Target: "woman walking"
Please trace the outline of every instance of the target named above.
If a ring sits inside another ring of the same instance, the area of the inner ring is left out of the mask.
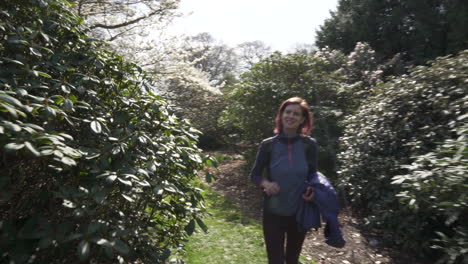
[[[311,131],[312,119],[309,106],[304,99],[297,97],[287,99],[281,104],[275,119],[276,125],[274,131],[276,136],[263,140],[258,150],[255,163],[250,175],[253,182],[263,189],[265,195],[263,211],[263,230],[269,264],[297,264],[305,237],[306,231],[300,229],[296,220],[296,212],[301,202],[312,200],[314,195],[312,187],[307,187],[304,192],[305,183],[311,176],[317,172],[317,149],[315,139],[309,137]],[[261,175],[266,169],[266,176]]]

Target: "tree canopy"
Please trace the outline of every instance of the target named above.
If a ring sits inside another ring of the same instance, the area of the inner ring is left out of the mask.
[[[124,1],[102,0],[72,0],[73,6],[78,16],[84,18],[90,29],[94,34],[107,41],[113,41],[120,38],[143,34],[148,34],[149,29],[155,29],[159,26],[162,26],[164,21],[168,21],[174,16],[179,4],[180,0],[128,0]]]
[[[455,53],[468,48],[468,32],[465,28],[468,24],[468,2],[461,0],[439,0],[435,1],[415,0],[394,0],[386,1],[364,0],[339,0],[337,11],[331,13],[331,18],[327,19],[317,32],[316,45],[320,48],[327,47],[348,53],[353,49],[357,42],[366,42],[381,56],[385,59],[389,59],[397,54],[401,54],[405,60],[413,64],[421,64],[437,57]]]

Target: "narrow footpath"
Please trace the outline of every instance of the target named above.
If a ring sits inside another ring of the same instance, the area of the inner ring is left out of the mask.
[[[397,250],[390,248],[384,246],[379,239],[377,234],[367,230],[364,224],[364,220],[352,215],[351,210],[343,209],[340,214],[340,221],[345,238],[347,243],[345,248],[341,249],[337,249],[329,246],[323,242],[323,229],[309,232],[303,247],[302,255],[308,259],[322,264],[364,264],[368,263],[377,264],[424,264],[404,254],[400,254]],[[245,167],[245,161],[240,159],[223,160],[220,164],[217,171],[212,170],[217,179],[210,184],[213,189],[220,193],[227,199],[239,206],[244,214],[260,222],[262,211],[262,193],[248,180],[248,171]]]

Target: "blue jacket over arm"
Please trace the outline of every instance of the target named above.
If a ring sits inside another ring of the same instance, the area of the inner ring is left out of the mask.
[[[312,202],[302,201],[297,211],[296,218],[300,229],[305,230],[309,230],[312,228],[319,228],[321,224],[320,221],[320,214],[326,222],[326,226],[324,232],[326,243],[331,246],[341,248],[346,244],[340,229],[338,220],[339,206],[338,198],[335,190],[327,178],[318,171],[304,186],[305,190],[308,186],[312,186],[314,190],[314,194]]]

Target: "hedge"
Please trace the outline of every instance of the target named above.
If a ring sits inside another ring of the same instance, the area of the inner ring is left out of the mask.
[[[170,255],[170,248],[179,247],[186,237],[193,232],[196,223],[206,229],[201,219],[204,209],[200,191],[191,184],[197,173],[207,162],[212,164],[214,160],[203,157],[197,143],[199,132],[173,115],[165,100],[155,93],[155,88],[141,68],[108,50],[104,43],[88,37],[82,20],[69,11],[70,3],[63,0],[3,0],[0,15],[0,144],[1,151],[0,173],[0,262],[19,263],[63,263],[67,261],[93,261],[99,263],[129,263],[138,260],[144,263],[161,263]]]

